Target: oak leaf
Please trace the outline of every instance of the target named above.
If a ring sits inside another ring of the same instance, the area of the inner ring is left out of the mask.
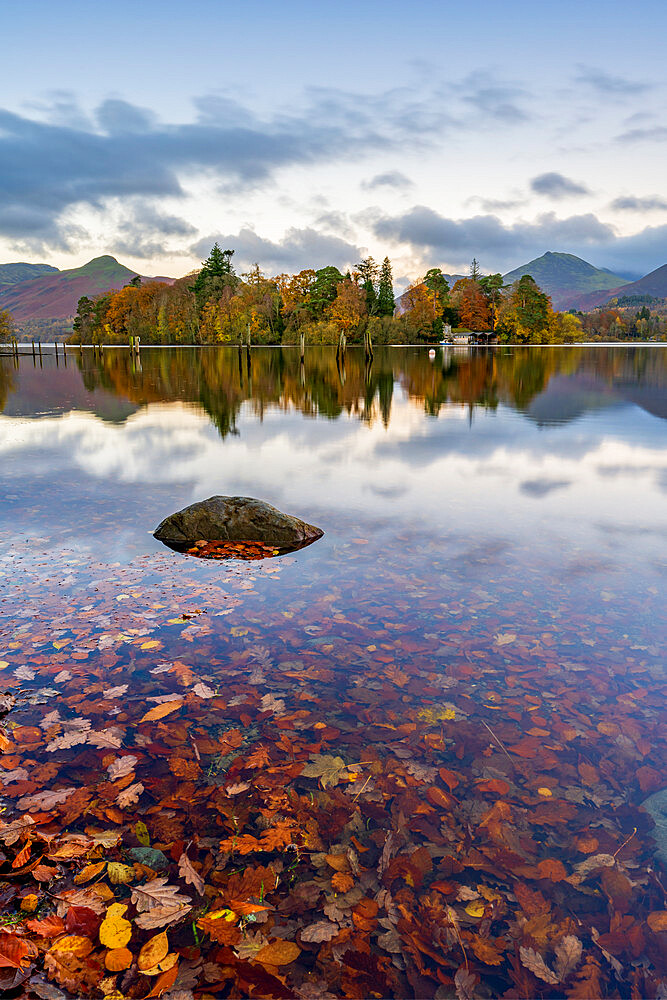
[[[117,805],[122,809],[137,804],[141,795],[144,790],[144,785],[140,782],[135,782],[120,792],[116,798]]]
[[[542,956],[533,949],[521,946],[519,950],[522,964],[538,978],[551,985],[557,985],[559,981],[558,977],[546,964]]]
[[[32,795],[23,796],[17,803],[19,808],[28,811],[49,810],[54,808],[63,802],[77,790],[73,787],[51,791],[47,791]]]
[[[107,768],[107,772],[111,781],[115,781],[127,775],[133,771],[138,761],[137,757],[133,755],[126,755],[117,758],[110,763]]]
[[[193,866],[185,852],[180,856],[178,868],[180,877],[184,879],[186,883],[192,885],[200,896],[204,894],[205,882]]]
[[[582,950],[582,943],[575,935],[566,935],[559,941],[555,947],[555,958],[554,969],[556,974],[561,982],[575,969],[581,960]]]
[[[327,920],[323,920],[312,924],[301,930],[300,935],[301,940],[310,943],[317,943],[329,941],[339,933],[339,927],[334,923]]]

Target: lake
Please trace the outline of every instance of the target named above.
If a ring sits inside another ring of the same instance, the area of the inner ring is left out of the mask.
[[[367,997],[652,996],[665,967],[664,855],[644,801],[666,787],[665,574],[667,567],[667,348],[621,346],[529,348],[377,348],[372,365],[353,347],[340,367],[331,348],[308,348],[303,367],[295,348],[147,348],[136,361],[122,349],[0,361],[0,701],[4,709],[2,823],[33,817],[6,853],[22,877],[0,882],[4,909],[14,914],[30,885],[40,917],[79,908],[93,915],[65,929],[95,941],[95,948],[55,964],[40,935],[30,966],[0,973],[85,994],[105,977],[125,995],[143,997],[154,984],[132,962],[140,945],[166,927],[170,951],[160,975],[165,996]],[[298,552],[254,561],[199,559],[164,548],[151,533],[168,513],[215,494],[256,496],[323,529],[323,538]],[[97,942],[97,927],[114,899],[129,907],[133,933],[126,966]],[[148,903],[140,888],[160,878],[171,888]]]

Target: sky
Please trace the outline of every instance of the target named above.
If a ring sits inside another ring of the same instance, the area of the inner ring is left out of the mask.
[[[549,250],[573,253],[625,277],[636,277],[667,263],[667,76],[663,51],[667,25],[667,5],[639,0],[630,8],[593,0],[552,3],[495,2],[337,2],[334,6],[302,2],[223,4],[216,0],[91,3],[87,0],[23,0],[19,6],[0,0],[3,59],[0,68],[0,262],[22,260],[72,268],[107,252],[142,274],[179,276],[197,267],[215,241],[233,250],[238,273],[257,263],[267,275],[335,264],[345,269],[370,253],[378,261],[389,255],[399,287],[436,265],[448,273],[464,273],[475,256],[483,271],[503,273]]]

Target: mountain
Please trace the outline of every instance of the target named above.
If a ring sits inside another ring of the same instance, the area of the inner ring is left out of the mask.
[[[515,269],[504,276],[505,283],[510,284],[526,274],[532,276],[539,286],[551,296],[554,309],[567,309],[575,307],[577,298],[587,293],[592,293],[615,288],[626,284],[627,279],[604,269],[600,269],[574,255],[557,252],[547,252],[541,256]]]
[[[667,299],[667,263],[639,279],[629,283],[624,283],[612,289],[579,297],[575,302],[575,306],[583,310],[592,309],[604,305],[614,299],[632,296],[649,296],[659,299]]]
[[[93,297],[112,289],[121,289],[138,273],[120,264],[113,256],[105,255],[92,260],[82,267],[49,273],[9,286],[0,286],[0,308],[9,310],[20,328],[22,322],[30,320],[68,320],[76,314],[78,300],[83,296]],[[167,278],[145,280],[159,280],[169,284],[175,279]]]
[[[33,264],[22,262],[17,262],[0,265],[0,289],[48,274],[53,274],[58,273],[58,268],[52,266],[47,264]]]

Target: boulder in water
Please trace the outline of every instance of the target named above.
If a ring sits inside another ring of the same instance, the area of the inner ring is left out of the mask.
[[[282,512],[264,501],[248,497],[213,496],[206,500],[194,503],[164,519],[154,533],[154,537],[168,545],[177,548],[193,545],[197,541],[257,541],[284,550],[300,548],[320,538],[323,534],[322,530],[300,519]]]

